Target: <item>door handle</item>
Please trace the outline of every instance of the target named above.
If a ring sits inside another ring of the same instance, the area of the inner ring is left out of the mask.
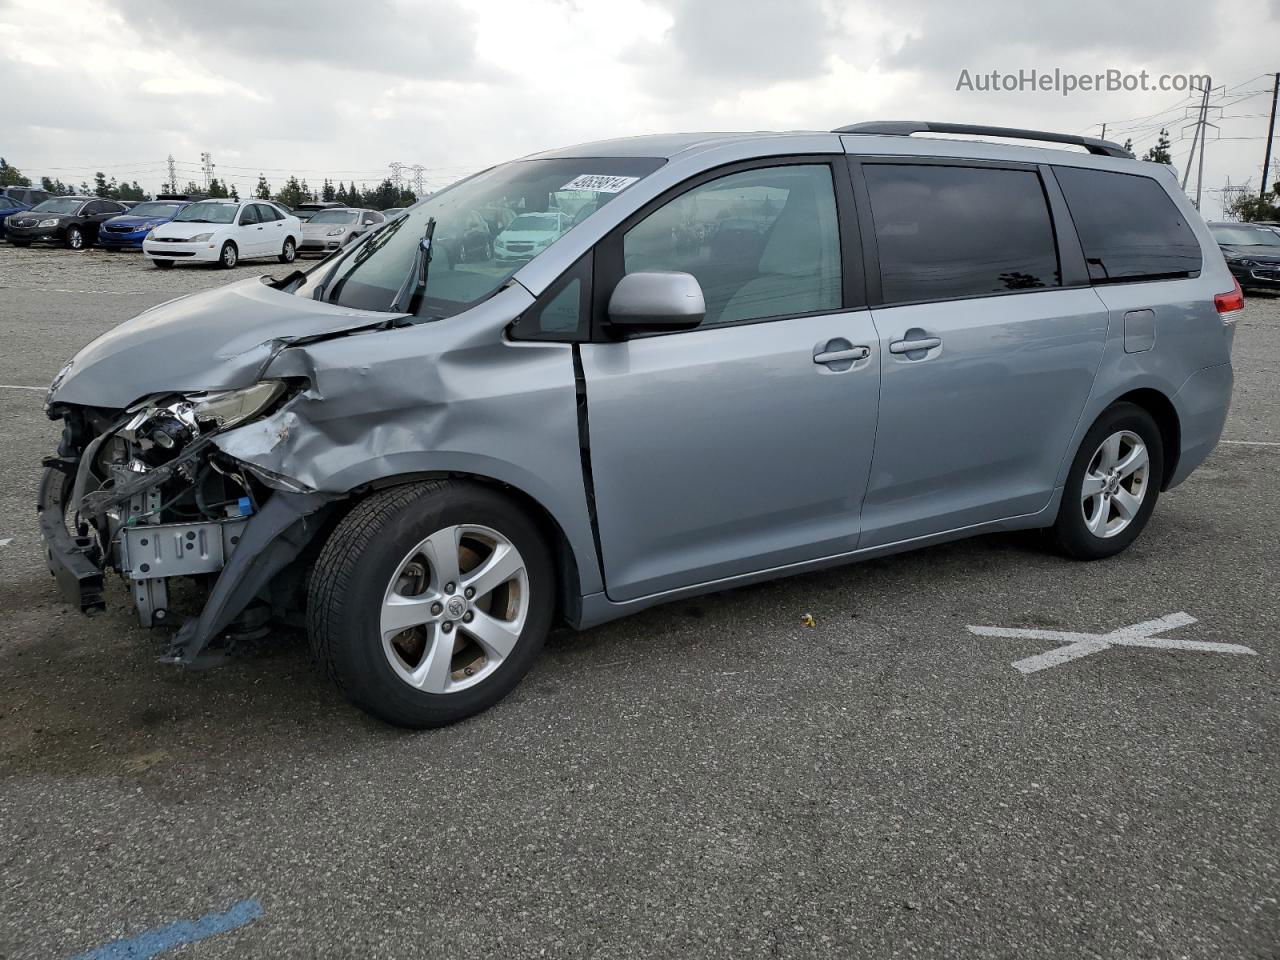
[[[892,342],[889,348],[891,354],[903,354],[914,351],[926,351],[940,346],[942,342],[939,337],[927,337],[923,338]]]
[[[843,361],[863,360],[869,357],[871,352],[869,346],[856,346],[851,348],[826,351],[814,355],[813,362],[817,364],[828,364]]]

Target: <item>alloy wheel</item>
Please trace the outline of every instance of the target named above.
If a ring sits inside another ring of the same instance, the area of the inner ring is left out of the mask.
[[[1084,474],[1081,491],[1081,507],[1086,527],[1095,536],[1108,539],[1127,529],[1140,510],[1148,491],[1150,472],[1150,457],[1143,439],[1132,431],[1122,430],[1107,436],[1093,455]]]
[[[523,633],[530,606],[529,581],[524,559],[513,543],[496,529],[478,525],[454,525],[435,532],[415,546],[400,563],[386,590],[380,613],[379,631],[384,654],[393,670],[406,684],[429,694],[449,694],[476,685],[494,673],[513,651]]]

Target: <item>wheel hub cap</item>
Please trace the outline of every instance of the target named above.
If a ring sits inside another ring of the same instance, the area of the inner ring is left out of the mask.
[[[386,592],[378,619],[383,650],[390,666],[404,682],[428,694],[449,694],[481,682],[497,670],[514,649],[524,628],[530,605],[528,576],[522,557],[513,543],[499,531],[479,525],[466,524],[444,528],[421,541],[399,564]]]
[[[1080,493],[1081,509],[1086,526],[1091,533],[1101,538],[1109,538],[1122,532],[1132,523],[1147,496],[1149,468],[1149,453],[1142,438],[1132,431],[1121,430],[1106,438],[1095,452],[1085,472]]]

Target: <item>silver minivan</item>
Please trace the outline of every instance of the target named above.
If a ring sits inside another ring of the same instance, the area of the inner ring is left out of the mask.
[[[486,709],[519,683],[555,622],[582,629],[673,599],[999,530],[1046,528],[1066,556],[1099,560],[1123,550],[1142,532],[1161,492],[1183,481],[1217,444],[1232,394],[1231,335],[1244,301],[1211,235],[1165,165],[1141,162],[1107,141],[1004,128],[898,122],[851,125],[831,132],[645,136],[556,150],[488,169],[415,205],[310,271],[242,281],[159,305],[93,341],[55,376],[46,406],[64,432],[46,466],[38,504],[51,567],[65,595],[87,613],[105,605],[104,571],[118,571],[145,626],[178,625],[189,578],[201,588],[166,657],[186,666],[222,657],[238,637],[305,623],[317,658],[351,700],[393,724],[425,728]],[[496,256],[492,239],[535,212],[557,225],[518,261]],[[490,231],[461,255],[449,223]],[[922,132],[1045,141],[1051,146],[1000,145]]]

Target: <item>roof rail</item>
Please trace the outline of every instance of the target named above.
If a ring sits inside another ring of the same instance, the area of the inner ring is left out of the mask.
[[[907,136],[917,133],[936,133],[985,136],[1044,141],[1083,146],[1090,154],[1130,159],[1135,158],[1132,153],[1114,142],[1083,136],[1013,128],[981,125],[914,121],[872,121],[852,124],[834,129],[833,133],[848,134]]]

